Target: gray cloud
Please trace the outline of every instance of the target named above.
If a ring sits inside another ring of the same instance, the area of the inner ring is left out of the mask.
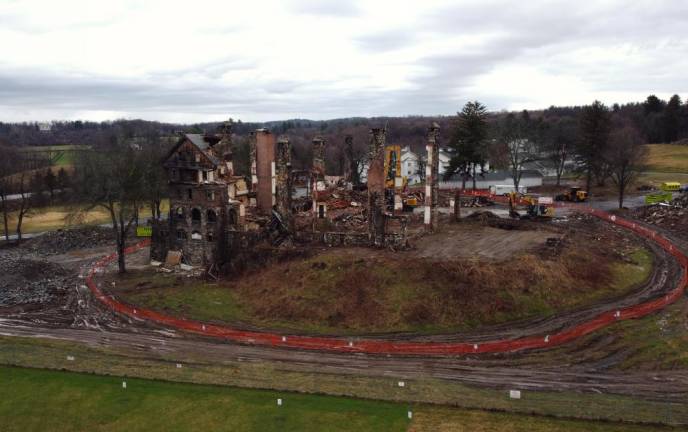
[[[354,17],[360,14],[360,9],[355,1],[339,0],[290,0],[288,3],[291,10],[296,13],[301,14],[317,15],[337,17]]]
[[[359,37],[354,41],[362,50],[373,52],[381,52],[395,50],[412,44],[415,38],[412,32],[402,29],[398,30],[382,32],[383,33],[374,33]]]
[[[632,3],[614,1],[603,4],[573,4],[569,2],[523,2],[514,7],[514,2],[494,1],[451,7],[419,14],[414,24],[395,27],[390,22],[379,32],[362,33],[348,42],[360,53],[371,58],[377,53],[387,54],[384,60],[409,69],[404,79],[407,85],[393,91],[387,91],[366,82],[366,64],[361,64],[355,76],[340,76],[333,70],[331,78],[309,81],[298,76],[284,76],[266,80],[260,56],[246,58],[223,51],[220,56],[173,70],[163,70],[128,79],[52,71],[46,68],[20,69],[0,64],[0,107],[6,112],[31,112],[32,108],[62,113],[99,110],[132,113],[154,119],[164,119],[170,112],[180,116],[233,114],[247,120],[264,120],[288,117],[328,118],[361,115],[452,114],[467,100],[478,99],[496,111],[517,102],[528,102],[530,96],[525,88],[519,96],[505,96],[489,88],[474,89],[476,81],[487,74],[512,65],[531,67],[552,76],[571,75],[581,79],[591,91],[621,93],[688,92],[688,83],[682,75],[688,64],[684,54],[688,49],[688,39],[683,35],[688,17],[688,5],[682,2]],[[364,6],[342,1],[311,2],[295,0],[288,3],[290,11],[306,15],[353,18],[361,16]],[[30,22],[20,17],[0,15],[0,25],[31,32]],[[426,56],[406,58],[394,52],[402,48],[417,48],[417,53],[430,52]],[[226,80],[233,72],[256,77],[249,82],[233,83]],[[233,27],[231,22],[227,28],[218,28],[218,32],[240,32],[245,22]],[[603,57],[613,49],[629,51],[628,60],[623,55]],[[546,105],[565,103],[554,92]],[[357,81],[357,88],[341,88],[344,80]],[[445,42],[440,49],[434,49],[433,41]],[[470,45],[463,42],[466,37],[476,38]],[[457,45],[454,49],[448,44],[455,40]],[[295,45],[294,50],[308,50]]]

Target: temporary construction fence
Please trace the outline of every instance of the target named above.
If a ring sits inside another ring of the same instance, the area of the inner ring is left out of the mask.
[[[421,355],[451,355],[511,352],[532,349],[541,349],[566,343],[596,331],[618,321],[639,318],[655,312],[676,301],[684,294],[688,279],[688,258],[664,236],[644,226],[600,210],[568,204],[561,204],[590,214],[609,222],[630,230],[641,236],[653,241],[675,258],[683,269],[679,284],[661,297],[624,308],[608,310],[587,321],[551,334],[512,339],[496,340],[479,343],[455,342],[420,342],[380,340],[353,340],[344,338],[289,335],[257,331],[247,331],[225,326],[200,322],[167,315],[120,302],[113,296],[105,294],[94,280],[94,275],[117,258],[115,253],[98,261],[89,271],[86,282],[96,299],[116,312],[136,319],[147,320],[166,326],[198,334],[230,340],[239,343],[298,349],[378,354]],[[147,239],[127,249],[125,253],[132,253],[149,245],[151,240]]]

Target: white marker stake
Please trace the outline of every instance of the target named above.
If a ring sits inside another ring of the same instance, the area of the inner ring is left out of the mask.
[[[403,381],[399,381],[398,384],[399,387],[405,387],[405,382]]]
[[[127,388],[127,384],[126,381],[123,381],[122,384],[122,388],[125,389]]]
[[[75,359],[75,357],[74,357],[70,355],[71,356],[68,356],[66,357],[68,361],[74,361]]]
[[[286,342],[287,340],[286,336],[282,336],[281,340],[283,341],[281,342]]]
[[[520,390],[510,390],[509,395],[510,398],[513,399],[521,399],[521,394]]]
[[[176,364],[176,368],[180,369],[182,368],[182,364],[178,363]]]
[[[277,399],[277,404],[278,406],[282,406],[282,399],[280,398]]]
[[[409,410],[407,413],[408,418],[409,420],[413,418],[413,414],[412,411]]]

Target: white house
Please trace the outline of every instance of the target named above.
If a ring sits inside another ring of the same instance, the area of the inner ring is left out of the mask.
[[[476,175],[476,189],[490,189],[491,186],[503,185],[508,186],[515,186],[510,171],[495,171]],[[539,171],[533,170],[524,170],[518,186],[528,188],[543,185],[543,175]],[[441,179],[439,185],[439,189],[452,189],[461,188],[463,183],[460,175],[455,174],[446,181]],[[471,177],[466,180],[466,189],[473,188],[473,182]]]
[[[409,146],[407,146],[401,149],[401,173],[402,177],[406,177],[410,185],[416,184],[422,182],[421,164],[421,160],[417,154],[411,150]]]

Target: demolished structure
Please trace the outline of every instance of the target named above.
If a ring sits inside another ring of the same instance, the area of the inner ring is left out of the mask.
[[[289,245],[325,244],[330,246],[349,245],[403,248],[407,246],[407,227],[410,217],[402,213],[401,191],[405,184],[401,179],[397,146],[386,146],[386,128],[371,128],[368,150],[368,170],[366,200],[352,188],[353,168],[352,158],[353,137],[345,137],[345,177],[327,176],[325,161],[326,140],[317,136],[312,140],[313,157],[310,169],[293,171],[291,161],[291,144],[287,136],[276,137],[268,129],[258,129],[250,135],[250,179],[235,175],[231,149],[231,126],[226,126],[221,134],[184,134],[162,162],[169,176],[170,209],[167,221],[153,221],[151,258],[163,262],[171,251],[181,255],[183,263],[208,268],[221,267],[234,257],[261,244],[274,248]],[[434,123],[428,132],[428,178],[425,225],[432,230],[437,225],[437,163],[439,127]],[[297,183],[306,194],[294,198]],[[365,225],[368,229],[350,229],[350,223]]]

